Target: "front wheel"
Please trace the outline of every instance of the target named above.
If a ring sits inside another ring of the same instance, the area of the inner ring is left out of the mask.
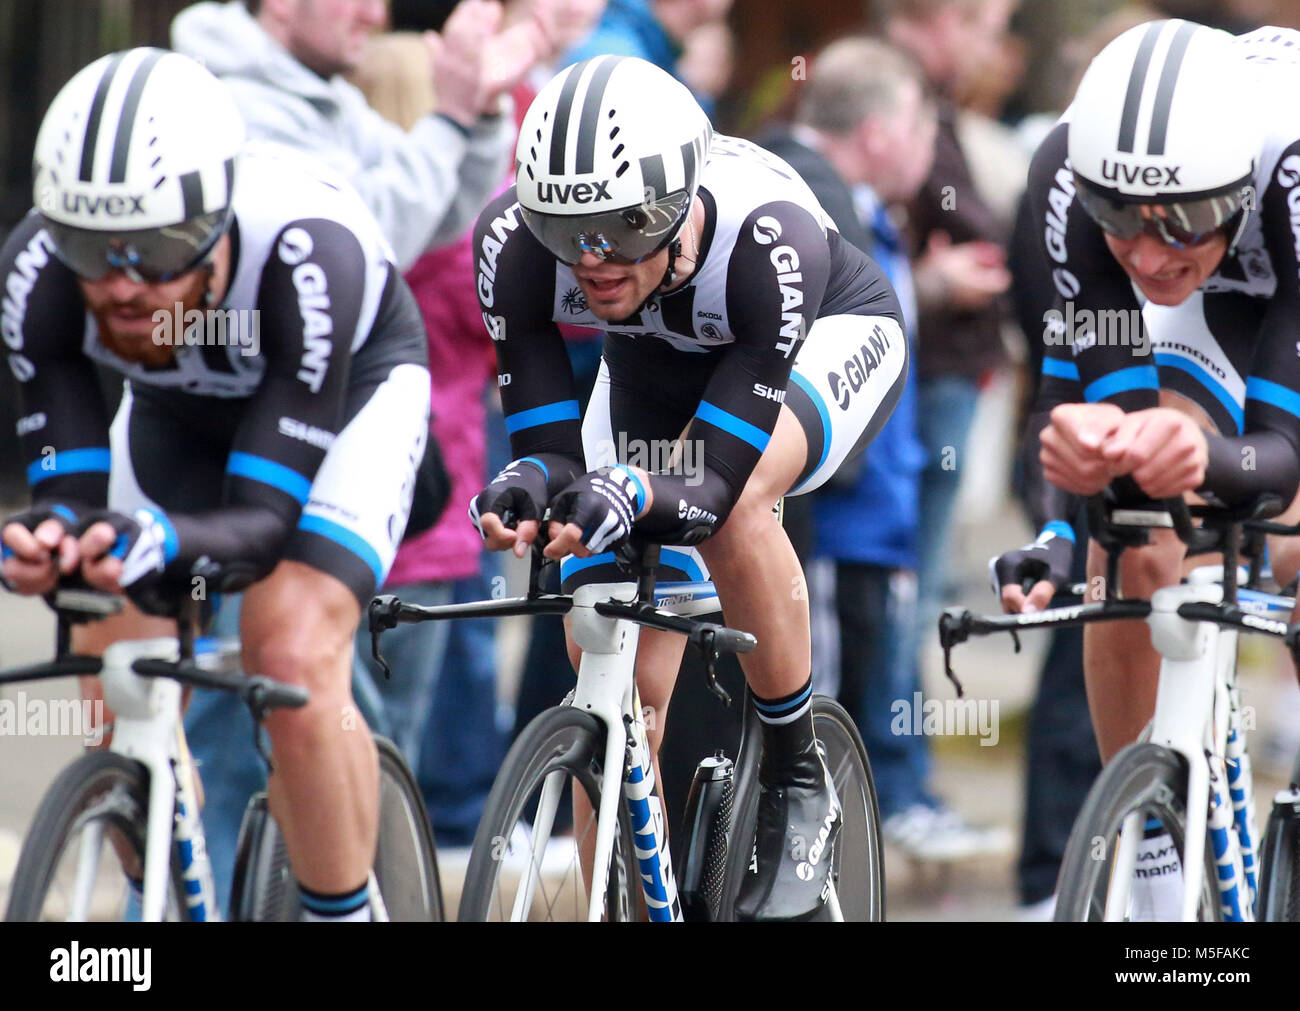
[[[124,868],[139,876],[143,870],[150,779],[141,763],[104,750],[82,755],[62,772],[44,796],[29,829],[15,871],[5,920],[24,922],[47,921],[75,922],[138,919],[140,910],[133,900]],[[185,920],[179,864],[173,851],[169,871],[165,918],[170,921]]]
[[[605,729],[593,716],[569,707],[555,707],[538,715],[512,745],[493,786],[475,837],[460,902],[459,921],[583,921],[589,916],[588,875],[584,873],[581,856],[594,850],[600,797],[606,788],[622,792],[622,769],[604,770]],[[617,805],[619,816],[604,903],[606,920],[630,920],[636,917],[636,875],[631,871],[635,855],[631,825],[625,802]],[[593,812],[584,824],[561,828],[553,814],[565,807],[575,789],[583,789]],[[546,791],[550,818],[539,802]]]
[[[1188,771],[1184,757],[1166,748],[1152,743],[1138,743],[1124,749],[1110,761],[1092,787],[1071,832],[1059,878],[1055,920],[1066,922],[1105,920],[1109,884],[1122,825],[1128,814],[1139,811],[1144,823],[1155,819],[1171,837],[1178,853],[1183,853],[1186,833],[1186,796]],[[1217,921],[1223,919],[1212,845],[1207,837],[1204,854],[1205,863],[1198,902],[1198,921]],[[1126,909],[1120,919],[1128,919],[1130,911]]]

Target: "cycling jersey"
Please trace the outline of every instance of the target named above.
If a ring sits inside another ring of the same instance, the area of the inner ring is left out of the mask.
[[[1026,435],[1036,440],[1053,406],[1069,402],[1107,402],[1131,411],[1157,406],[1162,392],[1174,394],[1198,406],[1217,434],[1208,434],[1209,460],[1202,496],[1230,503],[1273,491],[1289,502],[1300,485],[1300,108],[1290,99],[1300,88],[1300,32],[1268,28],[1238,38],[1268,110],[1268,137],[1255,162],[1256,204],[1240,240],[1198,291],[1177,307],[1148,304],[1107,247],[1103,232],[1078,202],[1067,156],[1070,109],[1036,152],[1029,173],[1029,198],[1033,216],[1040,221],[1057,303],[1045,321],[1043,376]],[[1038,525],[1071,516],[1074,498],[1037,479],[1032,504]]]
[[[201,570],[215,590],[235,588],[265,574],[279,557],[296,558],[341,578],[364,602],[387,571],[401,535],[427,430],[428,394],[425,336],[417,308],[372,217],[348,185],[291,153],[251,146],[241,158],[232,200],[230,283],[220,309],[177,331],[160,315],[155,341],[181,344],[170,362],[159,367],[129,362],[105,346],[73,274],[53,254],[53,244],[34,210],[0,248],[0,271],[7,292],[0,317],[10,368],[20,383],[24,414],[18,423],[34,501],[62,503],[76,511],[107,506],[123,513],[145,504],[164,511],[175,532],[165,577],[179,579]],[[94,367],[96,362],[125,375],[129,388],[111,432]],[[371,444],[346,430],[353,425],[367,426]]]
[[[524,226],[513,187],[484,209],[474,235],[480,304],[498,357],[498,379],[515,457],[558,454],[574,462],[569,474],[549,474],[552,495],[576,475],[619,458],[655,470],[650,462],[628,457],[627,444],[677,439],[688,425],[701,453],[697,473],[654,473],[654,503],[637,528],[668,543],[695,543],[722,525],[768,442],[783,402],[791,407],[809,435],[809,457],[798,488],[811,491],[883,424],[901,391],[908,356],[897,299],[882,272],[867,256],[843,241],[805,183],[779,158],[743,140],[715,135],[698,193],[706,211],[694,274],[678,289],[653,296],[631,318],[611,324],[592,315],[571,269],[546,251]],[[579,431],[580,412],[559,322],[605,330],[604,365],[584,434]]]

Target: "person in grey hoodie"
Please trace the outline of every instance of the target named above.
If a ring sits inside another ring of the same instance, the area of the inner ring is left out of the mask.
[[[452,14],[441,33],[425,34],[432,52],[436,109],[405,132],[370,109],[360,91],[340,76],[358,63],[367,35],[383,26],[387,4],[379,0],[235,0],[226,3],[202,2],[183,10],[171,23],[172,48],[199,61],[231,87],[252,138],[275,141],[319,158],[353,182],[388,238],[404,271],[428,248],[453,241],[466,231],[492,194],[507,161],[514,134],[507,92],[546,48],[545,30],[536,21],[499,36],[500,5],[482,0],[464,0]]]

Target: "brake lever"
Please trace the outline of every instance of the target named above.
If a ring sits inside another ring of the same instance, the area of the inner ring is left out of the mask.
[[[397,621],[396,616],[401,604],[400,599],[393,595],[381,595],[372,598],[369,607],[369,627],[371,635],[372,658],[382,668],[386,680],[391,680],[392,674],[390,666],[380,653],[379,642],[382,632],[396,627]]]
[[[954,647],[964,642],[969,638],[970,624],[970,611],[963,609],[946,609],[940,616],[939,623],[940,644],[943,650],[945,675],[954,686],[959,699],[964,696],[964,688],[952,669],[951,656]]]
[[[698,638],[692,635],[692,639],[700,651],[705,663],[709,690],[727,706],[731,706],[732,698],[729,692],[717,681],[716,664],[721,655],[714,647],[715,631],[709,627],[698,632]]]
[[[255,750],[266,766],[268,776],[275,772],[275,768],[270,751],[263,742],[262,725],[268,710],[261,700],[265,690],[261,685],[254,683],[248,689],[246,701],[253,723],[253,742]]]

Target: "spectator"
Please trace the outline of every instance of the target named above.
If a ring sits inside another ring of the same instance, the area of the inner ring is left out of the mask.
[[[894,413],[863,456],[849,464],[814,499],[816,552],[834,560],[840,682],[839,696],[860,728],[870,757],[887,838],[906,846],[912,856],[949,860],[999,847],[996,834],[972,828],[928,793],[928,740],[923,736],[894,733],[896,700],[910,701],[917,689],[915,600],[920,474],[926,458],[917,434],[915,370]],[[919,70],[910,58],[878,40],[851,37],[832,44],[811,65],[792,130],[768,139],[765,145],[792,165],[808,183],[845,238],[878,261],[899,296],[910,330],[915,328],[916,312],[908,259],[888,206],[912,199],[928,175],[934,154],[935,114]],[[813,607],[829,609],[824,595],[813,594]]]
[[[183,10],[172,24],[173,48],[200,61],[231,87],[253,138],[276,141],[318,157],[350,181],[363,196],[395,249],[398,265],[405,270],[426,248],[460,238],[490,197],[514,136],[508,104],[500,100],[549,46],[542,20],[535,18],[499,35],[500,6],[483,0],[464,0],[451,15],[441,34],[426,33],[425,40],[434,56],[431,87],[437,97],[433,112],[404,131],[371,111],[358,89],[339,76],[357,65],[368,35],[382,26],[387,11],[383,0],[234,0],[226,3],[204,2]]]
[[[680,63],[688,39],[696,29],[724,19],[731,6],[731,0],[610,0],[596,29],[562,59],[561,66],[602,54],[613,54],[639,57],[684,80]],[[696,96],[707,114],[712,114],[711,97],[697,92]]]

